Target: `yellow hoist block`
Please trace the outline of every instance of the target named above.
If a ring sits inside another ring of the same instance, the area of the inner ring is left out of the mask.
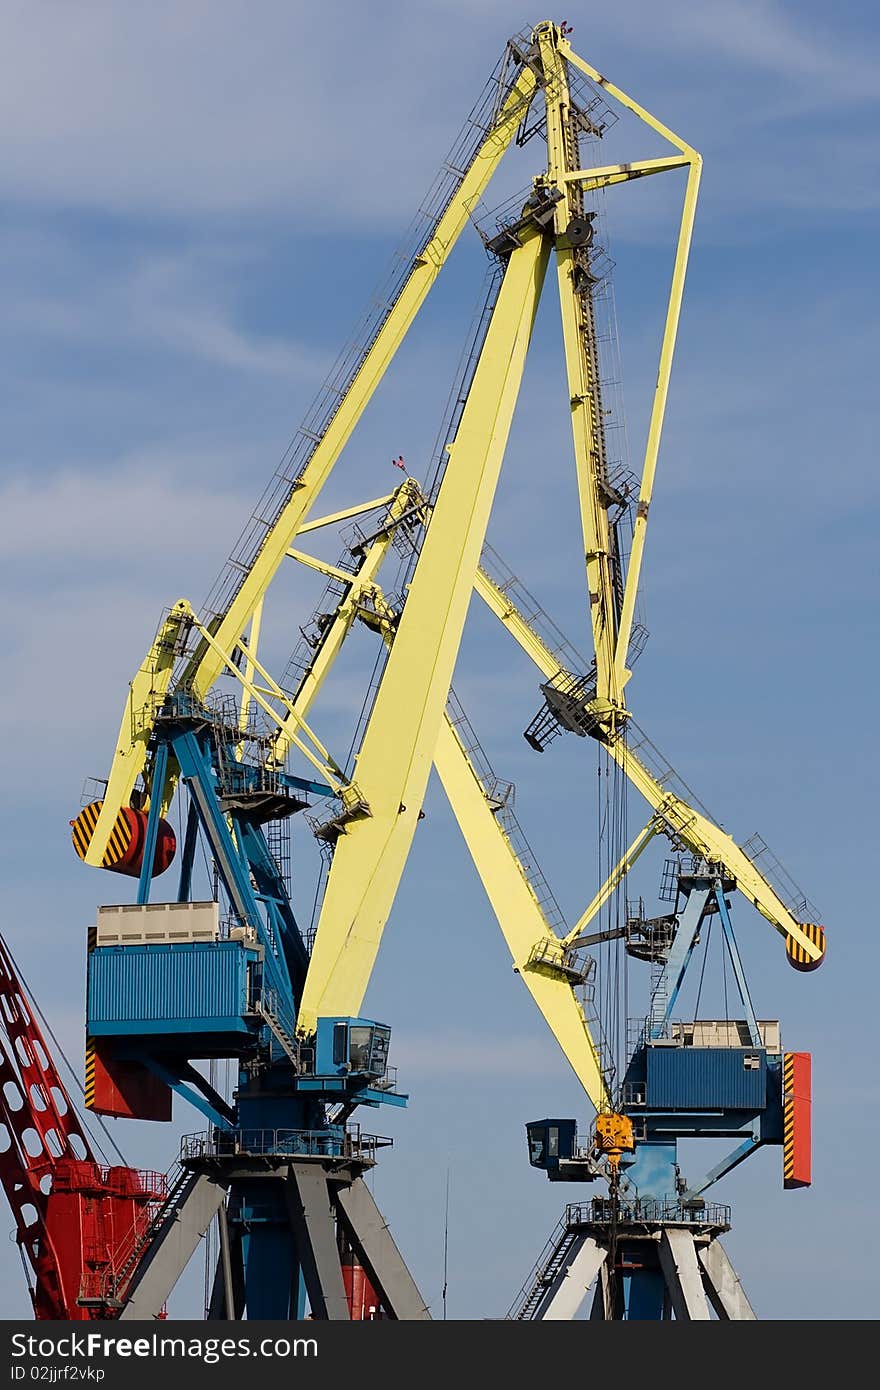
[[[632,1122],[627,1116],[617,1113],[597,1114],[594,1141],[596,1151],[607,1158],[612,1168],[616,1169],[619,1164],[621,1153],[632,1151],[634,1147]]]

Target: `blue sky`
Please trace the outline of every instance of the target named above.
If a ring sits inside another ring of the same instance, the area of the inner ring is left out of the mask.
[[[3,930],[71,1058],[82,1055],[84,929],[98,901],[117,900],[121,886],[78,865],[67,838],[85,777],[106,770],[126,685],[170,600],[202,599],[511,33],[541,18],[500,3],[195,3],[10,3],[2,16],[1,266],[4,346],[0,553],[7,660],[4,685]],[[569,8],[574,48],[702,151],[706,163],[644,574],[650,641],[629,692],[638,719],[726,827],[743,839],[758,828],[823,912],[831,943],[824,969],[806,977],[787,969],[777,937],[744,907],[736,919],[759,1017],[781,1018],[785,1045],[814,1052],[814,1187],[783,1194],[778,1150],[760,1154],[717,1190],[736,1215],[727,1243],[760,1315],[773,1318],[876,1317],[866,1165],[876,1140],[875,934],[866,879],[876,856],[876,744],[870,706],[876,675],[877,60],[877,13],[869,4],[651,3],[623,0],[610,9]],[[434,785],[366,1003],[391,1026],[410,1111],[374,1120],[397,1144],[375,1176],[375,1193],[438,1316],[445,1184],[450,1175],[450,1317],[498,1316],[504,1312],[567,1201],[582,1194],[548,1184],[525,1163],[524,1121],[544,1113],[586,1113],[567,1068],[518,981],[439,789]],[[574,919],[596,885],[595,753],[569,739],[535,759],[520,736],[538,703],[535,677],[475,607],[455,682],[499,772],[518,781],[517,809],[566,911]],[[545,297],[489,537],[582,650],[587,640],[556,307]],[[403,451],[417,477],[424,472],[486,261],[469,232],[342,461],[335,499],[377,495],[399,481],[388,460]],[[672,243],[675,183],[608,197],[632,461],[643,438]],[[196,1117],[178,1110],[172,1130],[116,1124],[113,1134],[134,1162],[165,1168]],[[355,703],[354,668],[329,688],[319,728],[341,735]],[[277,642],[309,611],[312,590],[285,576]],[[13,1247],[0,1268],[0,1306],[12,1317],[28,1309]],[[637,157],[657,149],[622,120],[614,135]],[[503,188],[526,184],[540,155],[532,143]],[[195,1274],[177,1299],[180,1312],[198,1311]],[[659,864],[651,863],[637,887],[650,898]],[[862,1240],[847,1239],[854,1198]]]

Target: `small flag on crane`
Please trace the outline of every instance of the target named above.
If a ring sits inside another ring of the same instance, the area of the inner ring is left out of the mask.
[[[403,455],[401,455],[392,460],[392,465],[406,472],[406,466]]]

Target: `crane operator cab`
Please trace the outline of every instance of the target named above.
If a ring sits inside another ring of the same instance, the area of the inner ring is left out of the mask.
[[[530,1165],[545,1170],[550,1181],[591,1180],[596,1174],[588,1153],[578,1147],[576,1121],[572,1119],[549,1118],[531,1122],[526,1125]]]
[[[362,1018],[331,1018],[318,1019],[316,1039],[315,1072],[317,1076],[326,1077],[334,1076],[356,1078],[375,1083],[385,1080],[388,1070],[388,1057],[391,1032],[390,1027]]]

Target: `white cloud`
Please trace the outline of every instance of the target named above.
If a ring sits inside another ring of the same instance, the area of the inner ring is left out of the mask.
[[[193,249],[183,247],[163,254],[132,251],[125,264],[112,269],[84,260],[73,242],[47,231],[35,235],[7,233],[3,240],[8,282],[5,299],[7,330],[38,336],[43,343],[109,348],[122,344],[129,353],[141,347],[159,347],[164,354],[203,360],[230,369],[284,377],[291,381],[317,385],[330,369],[332,357],[289,336],[280,337],[245,329],[236,319],[234,292],[252,269],[256,252],[250,245],[232,236],[222,246],[208,241]],[[49,267],[56,277],[50,286],[46,282]]]
[[[196,571],[192,558],[217,552],[217,536],[230,539],[249,509],[240,495],[207,491],[192,484],[193,472],[202,472],[210,460],[200,453],[193,458],[146,453],[120,461],[117,467],[99,475],[82,470],[64,472],[37,482],[19,476],[0,488],[0,513],[4,517],[0,538],[0,560],[32,559],[53,571],[60,563],[73,561],[86,579],[89,556],[102,585],[107,583],[114,566],[118,582],[120,561],[128,574],[144,566],[165,568],[172,557],[180,556],[189,572]]]

